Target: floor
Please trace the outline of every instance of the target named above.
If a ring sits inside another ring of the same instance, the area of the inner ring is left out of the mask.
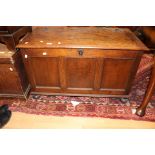
[[[73,117],[69,117],[65,116],[65,117],[52,116],[48,116],[38,115],[28,114],[17,112],[13,112],[10,121],[4,127],[4,129],[17,129],[36,128],[34,129],[39,128],[67,128],[86,129],[90,129],[95,128],[93,129],[112,128],[126,128],[128,129],[133,128],[137,128],[139,129],[144,128],[146,129],[151,128],[155,128],[155,122],[138,121],[128,120],[111,119],[97,118],[93,118]]]

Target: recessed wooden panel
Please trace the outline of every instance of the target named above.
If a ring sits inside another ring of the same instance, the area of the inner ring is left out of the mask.
[[[65,65],[66,73],[67,87],[71,89],[78,89],[78,88],[82,90],[86,89],[93,89],[94,76],[95,70],[95,59],[91,58],[66,58],[66,67]]]
[[[17,73],[14,70],[15,70],[11,65],[7,64],[0,64],[0,93],[3,94],[14,94],[18,93],[16,94],[21,94],[21,88],[19,84],[19,81]],[[13,71],[10,71],[10,66],[12,70],[13,69]]]
[[[134,59],[112,59],[108,58],[104,60],[102,76],[101,89],[118,89],[118,91],[124,89],[124,90],[127,89],[128,85],[128,80],[129,80],[131,75],[131,71],[133,68]]]
[[[34,58],[29,58],[30,66],[31,67],[33,76],[35,83],[36,86],[49,87],[60,87],[59,76],[58,59],[59,58],[43,57],[32,57]]]

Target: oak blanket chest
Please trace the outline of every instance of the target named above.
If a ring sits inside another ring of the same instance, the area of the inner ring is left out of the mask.
[[[17,46],[20,50],[30,84],[32,88],[32,93],[42,93],[57,95],[89,96],[98,96],[121,97],[127,97],[129,93],[142,55],[144,51],[148,51],[147,47],[128,29],[98,27],[38,27],[21,40]]]

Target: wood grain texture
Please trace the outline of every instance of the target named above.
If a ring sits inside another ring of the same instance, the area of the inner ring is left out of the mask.
[[[19,84],[18,84],[19,82],[18,75],[13,65],[9,64],[0,64],[0,93],[4,94],[8,94],[12,93],[17,94],[21,94],[22,92],[22,90]],[[11,67],[14,71],[13,72],[11,71],[10,70]]]
[[[147,47],[151,50],[155,50],[155,26],[145,26],[141,28],[143,29],[142,30],[144,38],[144,42]]]
[[[91,90],[93,89],[93,85],[95,69],[95,59],[93,58],[71,58],[67,57],[66,60],[66,71],[67,83],[68,89],[75,89],[79,90],[83,89],[88,90],[86,89]]]
[[[20,52],[13,52],[8,50],[5,45],[1,44],[0,45],[0,96],[3,97],[21,97],[26,98],[27,95],[30,88],[29,83],[27,79],[25,69],[24,71],[24,66],[22,61]]]
[[[39,58],[35,57],[37,58],[31,58],[30,62],[31,64],[33,75],[35,79],[35,83],[37,87],[42,86],[55,87],[59,87],[60,85],[59,81],[58,64],[58,59],[56,58]]]
[[[121,49],[126,50],[124,49],[131,50],[147,50],[149,49],[128,29],[114,28],[94,27],[37,27],[36,29],[20,42],[17,46],[17,48],[90,48],[111,49]]]
[[[39,92],[55,94],[70,94],[79,95],[77,94],[86,95],[106,95],[127,96],[131,87],[131,82],[133,81],[137,68],[136,63],[139,64],[140,60],[137,55],[142,55],[141,51],[106,50],[90,49],[83,49],[83,55],[79,55],[78,49],[21,49],[22,55],[30,82],[32,85],[32,92]]]
[[[104,95],[111,96],[128,96],[135,75],[140,61],[141,56],[145,50],[149,50],[129,29],[96,27],[38,27],[33,30],[33,32],[24,37],[17,46],[20,49],[30,83],[32,84],[32,93],[45,93],[61,95],[67,95],[71,94],[77,96],[83,95],[98,96]]]
[[[104,60],[102,80],[101,85],[101,89],[118,89],[122,90],[126,89],[127,84],[128,80],[130,77],[131,70],[133,69],[133,65],[134,59],[120,59],[108,58]]]

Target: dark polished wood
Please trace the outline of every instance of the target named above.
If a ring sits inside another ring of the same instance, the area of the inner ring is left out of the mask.
[[[26,35],[27,32],[31,32],[32,31],[32,27],[28,26],[23,27],[25,26],[0,26],[0,43],[2,43],[6,45],[9,50],[14,51],[16,50],[16,46],[21,38],[25,35]]]
[[[21,51],[23,60],[29,80],[31,84],[33,93],[42,92],[42,93],[61,94],[67,95],[72,94],[75,96],[79,95],[102,96],[120,96],[124,97],[128,96],[135,75],[143,52],[148,50],[142,42],[128,29],[111,28],[93,27],[47,27],[43,28],[35,28],[33,32],[27,35],[17,46]]]
[[[143,27],[142,28],[142,32],[144,37],[144,41],[143,41],[147,47],[151,50],[154,50],[155,48],[155,26],[145,26]]]
[[[143,50],[141,51],[148,50],[148,48],[128,29],[113,28],[95,27],[45,27],[40,28],[38,27],[23,40],[17,45],[17,48],[87,48],[108,49],[118,49],[126,50],[124,49],[131,50]]]
[[[29,85],[24,66],[22,61],[20,52],[13,52],[8,50],[5,45],[1,44],[0,45],[0,97],[15,97],[26,98],[30,89],[30,85]]]

